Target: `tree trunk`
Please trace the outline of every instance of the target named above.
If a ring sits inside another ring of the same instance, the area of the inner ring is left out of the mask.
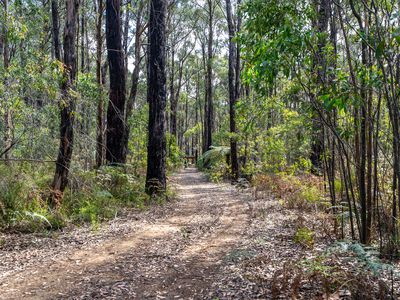
[[[126,127],[125,125],[124,144],[124,155],[126,158],[128,151],[128,146],[130,134],[129,120],[132,114],[136,99],[139,80],[141,57],[142,36],[144,29],[142,22],[142,16],[144,8],[144,1],[141,1],[137,4],[139,5],[136,17],[136,27],[135,40],[134,69],[132,75],[132,80],[130,92],[127,103],[126,108],[126,114],[125,119]]]
[[[52,0],[51,4],[52,12],[52,36],[54,51],[55,59],[60,61],[61,59],[61,53],[59,35],[60,35],[59,30],[59,15],[58,4],[58,0]]]
[[[81,58],[80,56],[81,64],[81,72],[84,73],[85,71],[85,32],[86,28],[85,7],[85,0],[81,0],[81,17],[80,15],[81,21],[81,29],[80,27],[81,33],[81,37],[80,35],[81,43]]]
[[[97,117],[97,128],[96,151],[96,167],[99,168],[103,165],[104,159],[105,141],[104,130],[105,132],[104,111],[104,96],[102,75],[102,60],[103,38],[102,26],[103,22],[104,2],[103,0],[97,0],[96,25],[96,78],[98,89]]]
[[[329,21],[329,13],[330,9],[329,0],[322,0],[320,1],[316,0],[314,3],[317,14],[316,24],[314,24],[315,29],[321,34],[318,40],[318,50],[314,58],[313,65],[314,69],[313,71],[317,76],[316,80],[321,90],[324,91],[325,87],[326,69],[326,59],[324,51],[327,42],[326,37],[322,35],[327,32]],[[313,167],[313,171],[318,174],[321,173],[323,165],[322,159],[324,151],[324,137],[322,127],[322,123],[318,113],[314,111],[312,123],[313,133],[311,144],[311,152],[310,159]],[[316,99],[317,95],[310,95],[314,97],[313,102],[318,100]]]
[[[167,0],[150,0],[149,38],[148,76],[148,93],[149,113],[148,136],[148,149],[147,168],[146,191],[149,195],[153,195],[165,191],[166,187],[166,124],[165,120],[166,98],[166,76],[165,65],[166,61],[165,57],[166,41],[165,33],[166,29]]]
[[[358,170],[357,170],[359,189],[359,194],[361,209],[361,235],[360,239],[361,243],[368,244],[370,239],[370,224],[367,224],[368,218],[368,214],[370,214],[371,205],[367,201],[366,178],[367,148],[367,98],[366,82],[364,77],[362,77],[360,85],[361,108],[361,112],[359,120],[359,124],[360,130],[359,134],[360,138],[359,153],[359,159],[356,165]],[[367,54],[368,44],[363,37],[361,47],[362,65],[367,69],[368,61],[368,52]],[[366,33],[361,15],[357,12],[352,0],[350,0],[351,9],[358,22],[359,28],[362,35]]]
[[[213,76],[212,68],[213,64],[213,46],[214,28],[213,24],[214,16],[214,10],[215,8],[213,0],[207,0],[208,6],[208,32],[207,55],[207,65],[206,92],[205,115],[205,126],[204,130],[205,132],[203,152],[210,150],[212,143],[212,133],[214,128],[213,97],[213,88],[212,84]]]
[[[227,17],[229,36],[229,66],[228,70],[229,92],[229,98],[230,132],[232,136],[230,140],[231,152],[230,156],[231,160],[231,166],[232,180],[235,181],[239,178],[239,170],[237,152],[237,143],[235,135],[236,133],[236,112],[235,107],[237,100],[238,94],[237,87],[238,83],[235,75],[235,71],[238,72],[236,65],[236,61],[239,57],[235,57],[236,49],[234,40],[235,34],[235,29],[232,14],[232,8],[230,0],[226,0],[226,5]]]
[[[128,58],[129,34],[129,24],[131,13],[130,9],[131,1],[132,0],[127,0],[126,4],[125,13],[124,27],[123,34],[123,42],[124,58],[125,74],[125,78],[127,78],[128,74]]]
[[[5,21],[3,25],[3,64],[5,76],[4,77],[4,86],[7,87],[8,85],[8,75],[7,73],[9,68],[10,62],[10,51],[8,39],[8,0],[3,0],[4,12],[4,19]],[[5,132],[4,139],[4,151],[3,151],[5,159],[8,160],[10,157],[11,149],[13,146],[13,140],[12,133],[13,131],[12,112],[10,103],[5,99],[6,107],[5,106],[4,121]]]
[[[175,47],[173,39],[171,37],[171,56],[170,77],[170,133],[172,137],[177,138],[177,102],[175,98]]]
[[[54,179],[52,185],[52,205],[58,207],[62,199],[63,193],[67,185],[70,165],[72,156],[74,137],[74,130],[73,132],[74,120],[75,100],[72,91],[73,89],[77,71],[76,60],[76,52],[75,44],[76,38],[77,12],[79,4],[79,0],[66,0],[66,12],[64,34],[64,79],[62,85],[62,100],[60,103],[61,112],[60,135],[60,145],[56,165],[56,169]]]
[[[106,35],[108,58],[110,82],[109,98],[109,102],[107,114],[107,138],[106,159],[108,163],[112,165],[119,164],[124,164],[126,161],[126,153],[124,152],[125,118],[126,87],[124,61],[124,55],[122,47],[121,17],[120,14],[120,0],[107,0],[106,5]]]

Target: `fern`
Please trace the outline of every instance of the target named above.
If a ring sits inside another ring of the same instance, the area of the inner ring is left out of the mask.
[[[207,169],[218,163],[222,161],[226,158],[226,156],[230,154],[230,147],[220,146],[216,147],[213,147],[208,151],[203,154],[199,159],[197,163],[198,168],[201,169]]]
[[[42,222],[47,224],[51,229],[52,227],[52,225],[46,217],[42,215],[35,212],[25,211],[24,210],[24,214],[29,217],[33,219],[34,220],[38,220]]]
[[[383,272],[388,270],[391,271],[395,271],[392,265],[384,263],[379,259],[379,252],[372,247],[366,247],[358,243],[345,242],[341,241],[343,242],[338,242],[328,249],[327,252],[338,252],[342,253],[351,252],[355,255],[359,263],[367,269],[371,271],[376,277]],[[400,274],[396,274],[398,277]]]

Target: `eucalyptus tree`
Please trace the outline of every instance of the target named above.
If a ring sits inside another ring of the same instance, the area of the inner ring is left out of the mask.
[[[126,83],[124,61],[124,55],[122,46],[121,9],[121,4],[120,0],[106,0],[106,39],[110,86],[109,95],[109,103],[107,113],[106,142],[106,159],[109,164],[116,164],[125,163],[127,154],[124,141],[126,132],[125,128],[126,124],[125,119],[126,91]]]
[[[150,195],[154,195],[166,191],[166,124],[165,120],[167,95],[166,88],[166,26],[167,4],[167,0],[151,0],[149,9],[150,13],[149,20],[149,39],[148,62],[148,76],[147,87],[148,85],[147,97],[149,105],[148,140],[147,172],[146,181],[146,192]]]
[[[8,70],[10,66],[10,55],[9,32],[9,24],[10,20],[9,11],[9,4],[8,0],[3,0],[2,4],[3,6],[2,18],[3,22],[2,26],[1,45],[2,46],[4,78],[3,80],[5,89],[8,89]],[[4,133],[4,149],[2,152],[6,159],[10,159],[10,152],[13,145],[13,141],[12,132],[13,130],[12,111],[10,103],[6,99],[5,103],[4,116],[5,135]]]
[[[77,13],[79,2],[78,0],[66,0],[66,6],[65,23],[64,32],[63,51],[64,75],[62,83],[62,101],[60,101],[60,112],[61,116],[60,131],[60,143],[56,165],[56,169],[52,185],[52,201],[53,205],[58,206],[62,198],[63,193],[68,183],[68,176],[71,163],[74,139],[75,105],[75,96],[73,92],[77,73],[76,50],[75,43],[76,39]]]
[[[399,191],[399,106],[398,93],[394,92],[399,87],[399,36],[397,28],[399,21],[395,12],[400,8],[398,2],[353,1],[338,1],[320,0],[300,4],[293,1],[246,1],[244,5],[245,23],[241,39],[244,45],[245,71],[245,81],[251,85],[256,94],[265,95],[273,99],[276,93],[282,93],[282,83],[288,81],[297,87],[296,99],[300,100],[301,106],[290,104],[289,109],[299,112],[301,107],[309,109],[305,112],[310,118],[307,127],[308,137],[322,136],[320,139],[309,139],[310,144],[308,150],[314,166],[322,166],[329,183],[329,190],[333,205],[332,212],[337,214],[339,208],[348,212],[349,226],[345,225],[341,234],[368,244],[378,235],[383,246],[396,250],[398,237]],[[390,216],[383,220],[381,215]]]
[[[103,15],[105,9],[104,0],[97,0],[94,2],[95,6],[96,16],[95,23],[96,53],[96,80],[98,87],[97,118],[96,141],[96,167],[98,168],[102,166],[104,162],[105,154],[105,127],[104,104],[104,77],[106,69],[103,65],[103,42],[104,44],[103,35]]]
[[[170,57],[169,62],[169,101],[170,107],[169,126],[171,136],[177,139],[177,117],[179,100],[182,88],[183,71],[187,60],[193,51],[195,46],[194,36],[193,32],[197,22],[196,18],[193,18],[193,11],[187,1],[176,1],[169,7],[168,30],[168,53]]]
[[[230,132],[231,136],[236,134],[236,107],[237,100],[239,96],[240,84],[240,53],[239,46],[235,44],[234,38],[237,30],[240,25],[235,27],[235,25],[233,17],[231,1],[230,0],[226,0],[226,11],[228,27],[229,37],[229,63],[228,61],[229,69],[228,73],[229,89],[229,100]],[[238,157],[236,136],[232,136],[230,140],[230,150],[232,179],[237,180],[239,176],[239,170]],[[240,23],[239,17],[236,23]]]
[[[208,20],[208,30],[207,47],[206,88],[205,112],[204,123],[204,129],[203,150],[204,152],[211,149],[212,143],[212,138],[214,127],[214,116],[213,93],[213,67],[214,51],[213,47],[214,37],[214,27],[215,13],[217,6],[217,0],[208,0],[206,1]]]

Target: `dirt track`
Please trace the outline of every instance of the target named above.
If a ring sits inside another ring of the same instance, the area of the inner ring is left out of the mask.
[[[213,292],[210,288],[219,275],[224,262],[224,258],[240,244],[250,221],[250,215],[248,202],[249,196],[239,192],[229,184],[218,185],[207,182],[203,175],[194,169],[187,169],[172,177],[172,182],[176,186],[178,199],[168,205],[135,220],[125,219],[124,228],[129,228],[122,233],[109,234],[95,242],[78,247],[69,245],[65,248],[58,246],[43,248],[32,258],[27,257],[30,251],[15,253],[15,259],[21,262],[27,261],[15,270],[0,265],[0,299],[208,299]],[[5,254],[2,250],[0,255]]]

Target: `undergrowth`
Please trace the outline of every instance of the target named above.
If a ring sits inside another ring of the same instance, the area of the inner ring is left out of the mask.
[[[217,147],[213,147],[202,155],[197,162],[197,166],[200,170],[205,172],[205,173],[211,181],[216,183],[220,182],[224,179],[229,177],[230,171],[227,161],[229,161],[230,148],[222,146]]]
[[[255,198],[262,198],[267,194],[271,194],[283,204],[286,208],[311,209],[325,209],[330,206],[330,202],[325,196],[323,190],[323,180],[319,177],[308,174],[298,175],[298,176],[282,173],[277,174],[260,174],[255,177],[252,182],[255,188]]]
[[[102,221],[113,218],[122,210],[127,207],[143,209],[148,198],[144,191],[143,177],[133,175],[126,168],[112,167],[105,167],[95,171],[72,171],[69,188],[65,191],[60,209],[52,210],[48,204],[49,187],[52,179],[52,169],[44,166],[34,167],[22,165],[16,167],[0,166],[0,230],[14,230],[22,232],[30,232],[61,229],[69,224],[81,224],[89,222],[95,227]]]
[[[268,287],[267,292],[268,298],[275,299],[361,299],[365,300],[382,299],[396,299],[397,291],[393,289],[393,280],[398,280],[398,275],[391,273],[390,267],[376,258],[375,254],[371,253],[359,244],[348,243],[346,247],[341,243],[319,255],[299,260],[295,259],[287,261],[270,275],[269,271],[259,266],[269,265],[271,257],[267,256],[258,256],[242,263],[245,269],[245,278],[260,285]]]

